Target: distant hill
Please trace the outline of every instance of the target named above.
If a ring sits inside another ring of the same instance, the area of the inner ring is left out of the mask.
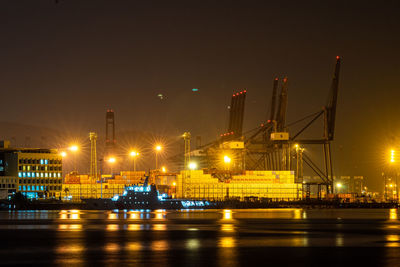
[[[56,142],[56,137],[61,134],[56,130],[49,128],[25,124],[21,124],[12,122],[0,122],[0,140],[8,140],[11,142],[11,146],[16,147],[36,147],[51,148]]]

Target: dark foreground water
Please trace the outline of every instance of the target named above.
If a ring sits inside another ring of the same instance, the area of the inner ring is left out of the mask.
[[[193,210],[169,211],[159,210],[150,212],[142,211],[80,211],[76,210],[54,211],[20,211],[0,212],[0,265],[54,265],[75,266],[101,265],[124,266],[128,265],[151,266],[254,266],[395,266],[400,264],[400,217],[397,210],[368,210],[364,209],[318,210],[288,209],[255,209],[253,210],[209,210],[197,211]]]

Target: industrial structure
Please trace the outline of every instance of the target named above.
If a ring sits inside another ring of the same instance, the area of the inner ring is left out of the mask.
[[[116,146],[115,131],[115,127],[114,112],[112,109],[108,109],[106,113],[106,136],[105,147],[104,158],[105,158],[116,153]]]
[[[322,197],[322,192],[333,193],[333,172],[331,152],[331,143],[334,137],[336,110],[341,59],[337,56],[328,102],[321,110],[287,125],[286,118],[288,99],[288,78],[284,77],[281,81],[278,77],[274,78],[269,116],[260,126],[247,132],[243,133],[243,127],[244,109],[247,90],[242,90],[233,94],[230,107],[228,128],[226,132],[222,134],[219,139],[190,152],[185,149],[185,165],[190,154],[192,160],[196,161],[199,167],[207,170],[207,174],[201,175],[197,173],[195,177],[204,176],[204,184],[212,184],[217,181],[224,184],[225,188],[227,184],[242,182],[243,192],[248,192],[244,189],[255,181],[250,171],[264,171],[263,177],[264,181],[273,180],[274,175],[270,171],[290,173],[294,179],[289,181],[298,191],[297,196],[309,198],[311,187],[315,185],[318,189],[318,198]],[[301,139],[302,133],[319,119],[323,117],[323,136],[310,139]],[[322,149],[324,164],[320,167],[311,157],[303,147],[311,145],[319,145]],[[187,185],[194,181],[190,172],[181,172],[179,179],[183,179],[177,186],[182,186],[182,190],[177,188],[182,196],[189,195],[192,187]],[[302,181],[304,164],[320,178],[315,182]],[[300,130],[293,132],[292,126],[304,123]],[[239,197],[252,196],[253,192],[240,195]],[[223,193],[225,197],[238,195]],[[259,197],[273,197],[266,193]],[[265,186],[259,188],[267,188],[270,184],[266,182]],[[282,193],[281,196],[286,195],[293,195],[290,193]],[[229,162],[224,161],[225,157],[229,157]],[[218,178],[214,181],[209,177]],[[201,183],[203,179],[196,179]],[[279,84],[281,89],[278,95]],[[240,175],[241,179],[237,179]]]

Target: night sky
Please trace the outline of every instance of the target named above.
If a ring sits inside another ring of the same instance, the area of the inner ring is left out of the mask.
[[[287,75],[289,79],[288,123],[319,110],[327,101],[336,55],[343,56],[334,146],[335,172],[339,175],[364,175],[372,189],[381,190],[380,174],[385,164],[383,157],[386,150],[395,145],[400,149],[400,105],[400,5],[398,1],[139,1],[123,1],[41,0],[2,0],[0,4],[0,63],[1,121],[49,128],[74,134],[93,130],[103,134],[105,126],[105,109],[112,108],[116,111],[117,131],[144,131],[178,137],[185,131],[202,136],[204,142],[212,141],[226,129],[231,92],[247,88],[248,92],[244,130],[255,128],[268,117],[273,77]],[[323,136],[319,130],[314,129],[314,136]],[[164,99],[159,99],[158,94],[164,94]]]

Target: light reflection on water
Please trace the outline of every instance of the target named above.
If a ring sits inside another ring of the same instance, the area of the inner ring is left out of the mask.
[[[105,247],[104,248],[105,251],[110,252],[115,252],[120,250],[120,245],[117,243],[107,243]]]
[[[156,231],[165,231],[167,228],[165,224],[154,224],[152,229]]]
[[[79,231],[82,230],[82,225],[80,224],[60,224],[59,226],[58,224],[58,229],[61,230]]]
[[[127,242],[125,245],[125,250],[132,251],[137,251],[142,250],[143,247],[142,246],[141,242]]]
[[[390,209],[389,214],[389,219],[392,220],[396,220],[398,219],[397,210],[398,209]]]
[[[386,241],[386,246],[389,247],[400,247],[400,236],[395,234],[388,234],[390,235],[386,235],[385,238],[387,242]]]
[[[119,225],[117,224],[107,224],[106,229],[108,231],[115,231],[119,230]]]
[[[198,239],[189,239],[188,241],[187,239],[186,246],[189,250],[194,250],[199,248],[200,247],[200,243]]]
[[[222,224],[221,227],[221,231],[228,232],[233,232],[234,230],[234,225],[232,224]]]
[[[169,246],[167,241],[165,240],[156,240],[151,243],[151,250],[158,251],[163,251],[168,250]]]
[[[222,266],[235,266],[250,251],[259,249],[267,251],[271,247],[306,247],[311,249],[315,247],[351,247],[355,246],[388,247],[400,247],[400,223],[396,209],[362,210],[349,209],[335,210],[279,209],[263,209],[255,210],[225,209],[227,210],[137,211],[81,211],[77,210],[45,211],[0,212],[0,229],[7,238],[3,241],[11,246],[16,242],[9,242],[17,235],[20,243],[27,247],[26,251],[34,251],[38,247],[53,257],[51,263],[66,265],[85,264],[91,256],[112,264],[125,263],[120,259],[133,259],[133,262],[142,262],[149,259],[157,259],[157,263],[170,263],[171,254],[183,256],[185,265],[197,257],[210,257]],[[6,257],[8,253],[0,251],[0,257]],[[43,242],[40,237],[48,237]],[[18,251],[17,247],[8,250]]]
[[[221,237],[219,240],[219,247],[231,248],[236,246],[235,242],[236,242],[234,237],[233,237],[227,236],[229,237]]]

